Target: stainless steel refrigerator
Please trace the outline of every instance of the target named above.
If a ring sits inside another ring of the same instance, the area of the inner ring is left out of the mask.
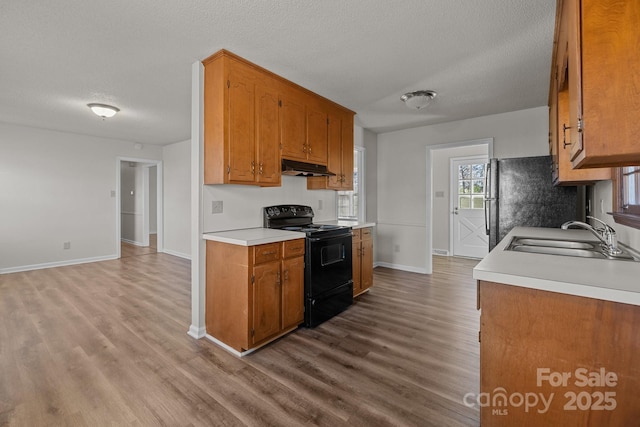
[[[485,190],[485,219],[486,231],[489,236],[489,250],[493,249],[515,226],[549,227],[558,228],[565,222],[571,220],[584,220],[585,212],[584,188],[573,186],[553,186],[552,181],[552,162],[550,156],[501,159],[491,159],[487,166]]]

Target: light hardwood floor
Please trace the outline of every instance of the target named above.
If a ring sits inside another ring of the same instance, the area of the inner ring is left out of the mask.
[[[206,340],[194,340],[186,334],[190,321],[190,264],[187,260],[160,253],[109,261],[0,276],[0,425],[21,426],[93,426],[116,425],[145,426],[368,426],[478,426],[479,412],[462,404],[464,394],[479,391],[479,315],[476,309],[476,286],[470,272],[476,261],[441,257],[434,258],[434,274],[429,276],[379,268],[375,269],[373,289],[347,311],[314,329],[302,328],[241,360]]]
[[[135,245],[125,242],[121,242],[121,258],[127,258],[125,257],[153,254],[157,252],[157,234],[149,234],[149,246],[139,246]]]

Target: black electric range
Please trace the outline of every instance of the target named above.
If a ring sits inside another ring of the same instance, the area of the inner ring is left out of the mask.
[[[351,227],[325,224],[313,224],[313,211],[311,207],[300,205],[277,205],[263,208],[264,222],[264,228],[279,229],[304,233],[306,245],[305,252],[305,326],[310,327],[316,326],[348,308],[353,302],[352,259],[352,236]]]

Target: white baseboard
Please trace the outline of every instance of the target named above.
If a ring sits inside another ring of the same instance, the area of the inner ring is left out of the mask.
[[[205,327],[201,327],[199,328],[194,325],[191,325],[187,334],[196,339],[200,339],[206,336],[206,329]]]
[[[4,268],[0,269],[0,274],[5,274],[28,271],[42,269],[50,268],[73,265],[95,262],[102,261],[113,260],[117,259],[116,255],[110,255],[106,256],[78,259],[61,261],[37,264],[28,265],[13,267]]]
[[[390,263],[382,262],[377,262],[377,266],[400,270],[410,272],[418,273],[423,274],[427,274],[427,270],[423,268],[402,265]]]
[[[243,352],[238,351],[212,336],[206,333],[205,338],[211,341],[222,348],[238,357],[242,357],[252,353],[267,343],[262,345]]]
[[[143,243],[142,242],[138,242],[127,239],[121,238],[121,242],[123,242],[137,246],[145,247]]]
[[[448,250],[434,248],[432,251],[433,256],[434,255],[445,256],[450,256],[450,254]]]
[[[182,258],[189,260],[191,260],[191,256],[190,255],[175,251],[174,251],[167,249],[163,249],[163,251],[162,252],[170,255]]]

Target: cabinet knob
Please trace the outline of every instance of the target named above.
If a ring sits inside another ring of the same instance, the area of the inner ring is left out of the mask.
[[[251,173],[254,174],[255,174],[255,161],[251,161]]]
[[[308,145],[304,144],[303,145],[302,151],[305,153],[307,152],[307,146]]]
[[[289,280],[289,272],[288,270],[284,270],[283,274],[284,276],[284,280],[287,281]]]

